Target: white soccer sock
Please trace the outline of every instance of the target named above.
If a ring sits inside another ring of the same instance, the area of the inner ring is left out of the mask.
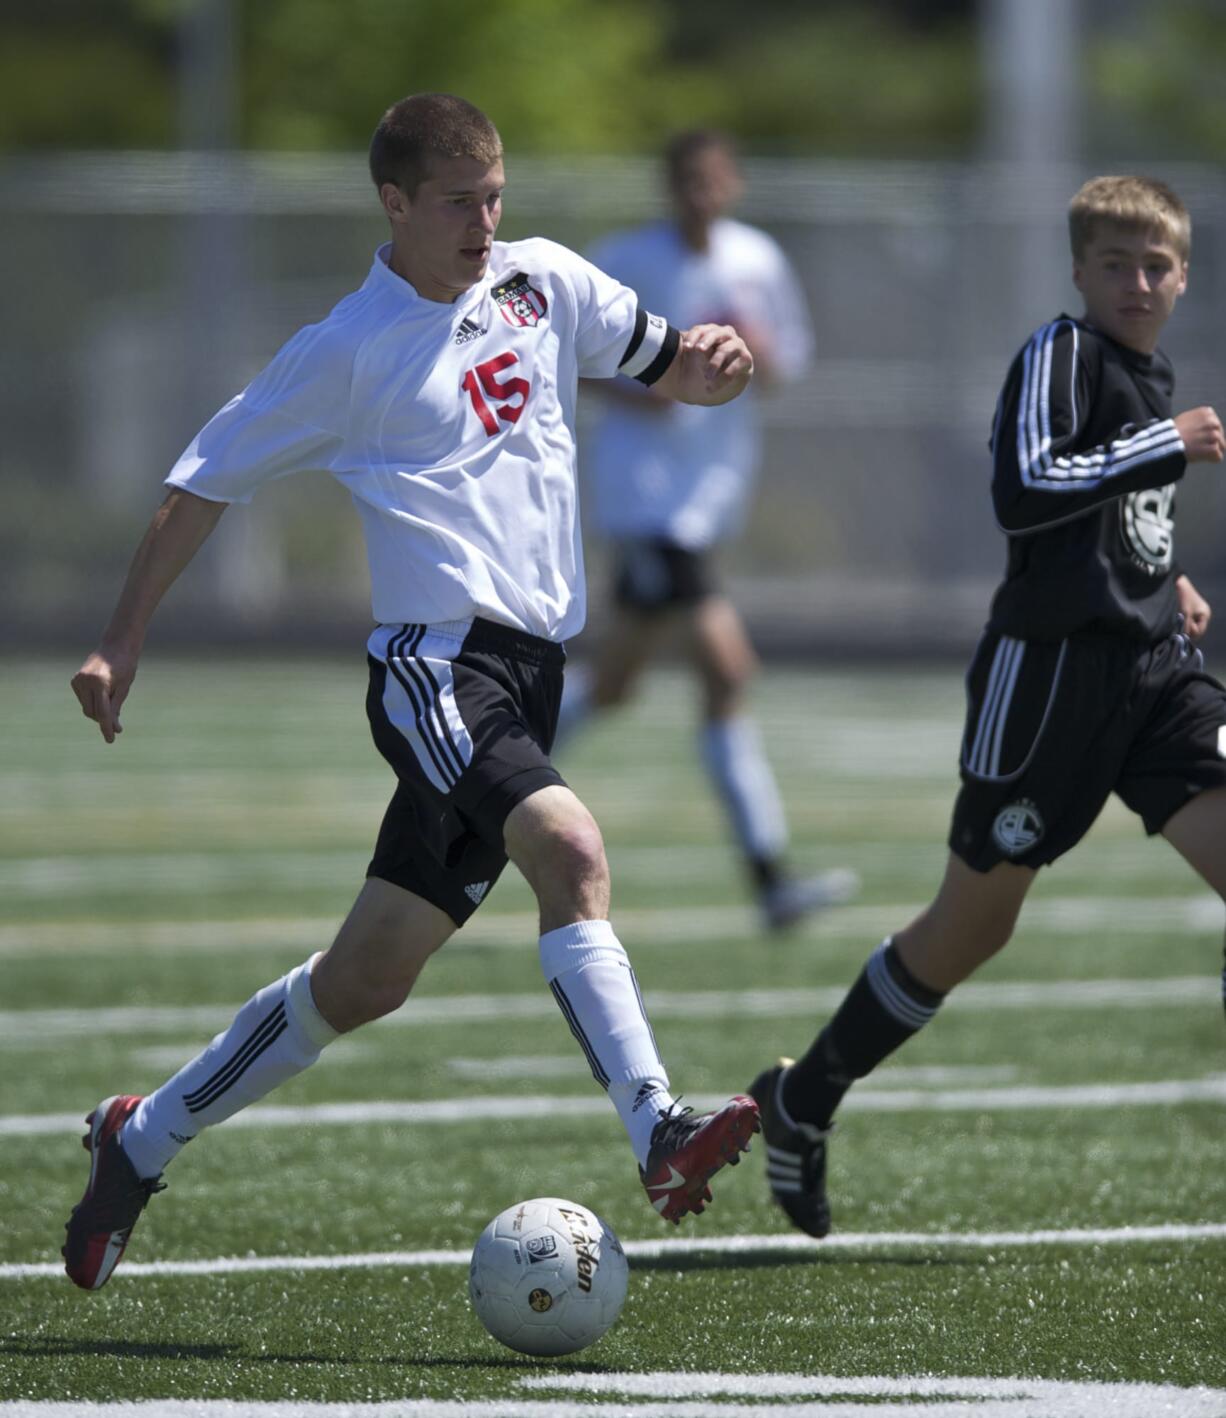
[[[729,815],[736,838],[744,854],[754,861],[774,861],[782,856],[787,846],[787,830],[783,806],[774,774],[766,757],[756,723],[749,717],[740,716],[729,719],[711,720],[704,725],[701,737],[702,758]]]
[[[583,667],[566,670],[557,728],[551,751],[555,751],[581,727],[593,711],[590,676]]]
[[[121,1144],[140,1177],[156,1176],[202,1128],[220,1123],[316,1062],[323,1047],[339,1036],[315,1008],[309,981],[315,956],[288,974],[257,992],[239,1011],[230,1027],[163,1085],[142,1100],[121,1131]]]
[[[540,960],[546,979],[588,1061],[594,1077],[607,1090],[626,1129],[639,1165],[645,1165],[652,1132],[661,1115],[673,1104],[666,1071],[659,1055],[632,967],[608,920],[584,921],[547,932],[540,939]]]

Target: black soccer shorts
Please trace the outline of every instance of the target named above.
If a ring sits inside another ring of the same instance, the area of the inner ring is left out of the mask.
[[[973,869],[986,872],[1002,860],[1036,868],[1053,862],[1085,836],[1113,790],[1140,817],[1148,834],[1159,833],[1170,817],[1199,791],[1226,786],[1226,688],[1200,668],[1199,659],[1179,634],[1147,647],[1110,635],[1076,635],[1060,643],[1027,642],[991,633],[982,639],[967,675],[968,710],[961,755],[961,790],[955,804],[949,838],[950,849]]]
[[[556,731],[565,656],[561,645],[479,618],[445,625],[381,625],[369,641],[370,678],[366,708],[376,746],[397,773],[398,785],[384,817],[367,875],[392,882],[439,906],[459,927],[475,911],[507,864],[502,828],[510,811],[533,791],[564,781],[547,757]]]
[[[656,615],[676,607],[692,605],[715,593],[716,585],[707,551],[685,548],[665,537],[627,539],[616,544],[613,599],[619,607],[640,615]]]

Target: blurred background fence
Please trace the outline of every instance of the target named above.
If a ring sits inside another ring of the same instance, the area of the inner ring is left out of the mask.
[[[975,636],[1005,552],[989,508],[987,438],[997,390],[1013,353],[1032,327],[1063,309],[1077,310],[1062,216],[1072,191],[1093,171],[1139,168],[1172,181],[1194,213],[1193,282],[1163,341],[1178,369],[1178,406],[1226,401],[1226,178],[1219,163],[1175,161],[1175,145],[1086,153],[1086,128],[1061,107],[1081,81],[1072,73],[1071,18],[1084,27],[1095,0],[987,0],[958,7],[986,26],[980,64],[997,78],[973,144],[949,157],[748,155],[741,217],[774,233],[792,257],[806,290],[818,336],[817,360],[803,384],[763,398],[767,453],[751,522],[724,567],[760,645],[768,654],[962,654]],[[90,642],[105,617],[166,470],[202,422],[256,372],[288,336],[361,282],[384,227],[360,151],[278,152],[236,148],[214,102],[233,74],[208,48],[208,34],[184,51],[182,151],[12,149],[0,159],[0,266],[3,288],[0,640],[11,646]],[[163,609],[158,633],[180,639],[293,645],[354,644],[369,619],[363,548],[346,496],[325,477],[277,483],[229,517]],[[656,157],[573,153],[559,111],[555,157],[547,134],[509,154],[503,237],[543,234],[580,249],[608,230],[663,213]],[[1179,557],[1203,589],[1226,603],[1226,478],[1202,468],[1180,487]],[[222,0],[179,7],[195,20],[233,16]],[[599,613],[603,555],[589,545],[594,613]],[[1121,3],[1110,14],[1137,18],[1138,6]]]

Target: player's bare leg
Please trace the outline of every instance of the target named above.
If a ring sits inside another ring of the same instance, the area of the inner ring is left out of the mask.
[[[788,835],[781,797],[755,721],[744,712],[747,691],[758,669],[758,660],[738,610],[725,596],[707,595],[688,612],[686,630],[689,652],[699,677],[702,694],[702,752],[707,771],[722,801],[757,891],[765,924],[775,931],[794,924],[815,910],[847,900],[857,888],[855,874],[839,868],[803,878],[793,877],[784,864]]]
[[[388,881],[368,878],[329,950],[316,961],[310,976],[312,993],[317,1010],[339,1034],[395,1011],[405,1001],[427,960],[454,933],[456,926],[449,916],[430,902]]]
[[[368,879],[330,949],[257,992],[239,1011],[230,1027],[150,1096],[119,1095],[103,1100],[88,1117],[84,1144],[92,1159],[88,1186],[68,1222],[64,1254],[68,1276],[82,1288],[96,1289],[105,1284],[124,1252],[132,1230],[149,1198],[161,1188],[160,1174],[179,1151],[203,1129],[224,1121],[313,1064],[336,1035],[400,1007],[429,956],[456,928],[448,916],[420,898],[383,880]]]
[[[1032,869],[1002,862],[986,873],[977,872],[950,853],[942,883],[935,900],[905,928],[892,936],[900,959],[914,977],[929,989],[943,994],[968,977],[1009,941],[1026,895],[1037,873]]]
[[[1194,797],[1172,816],[1163,829],[1163,835],[1213,889],[1226,901],[1226,789],[1212,789]],[[1225,955],[1222,982],[1223,1005],[1226,1009],[1226,957]]]
[[[528,796],[509,813],[504,829],[506,850],[534,890],[540,911],[540,959],[546,979],[599,1084],[606,1089],[628,1133],[649,1199],[662,1216],[675,1223],[689,1211],[701,1212],[710,1195],[706,1182],[725,1164],[735,1163],[758,1127],[757,1108],[749,1098],[735,1097],[714,1113],[695,1117],[674,1100],[631,965],[609,922],[610,880],[601,834],[591,814],[569,788],[553,784]]]
[[[674,627],[675,616],[668,612],[653,614],[635,614],[621,608],[615,608],[588,674],[588,692],[592,710],[601,711],[624,705],[635,693],[644,671]]]
[[[797,1227],[818,1238],[830,1232],[831,1216],[826,1194],[827,1147],[836,1108],[854,1081],[863,1078],[932,1019],[947,993],[1008,942],[1035,871],[1003,862],[986,873],[977,873],[951,853],[940,890],[931,905],[874,953],[836,1012],[798,1063],[785,1058],[759,1075],[750,1088],[761,1109],[767,1153],[767,1174],[773,1197]]]

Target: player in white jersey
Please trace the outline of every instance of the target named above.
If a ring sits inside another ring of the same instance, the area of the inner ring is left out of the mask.
[[[585,595],[574,486],[577,379],[627,374],[680,401],[722,404],[746,388],[754,365],[746,344],[731,327],[707,323],[681,332],[642,307],[633,291],[565,248],[547,241],[496,242],[504,179],[500,138],[485,114],[449,95],[415,95],[389,108],[371,141],[371,172],[392,231],[364,284],[321,323],[303,330],[198,434],[169,475],[170,492],[152,520],[100,645],[72,681],[83,710],[113,743],[152,611],[231,503],[245,501],[265,482],[305,469],[328,470],[350,489],[367,537],[375,617],[367,708],[375,741],[399,779],[362,889],[331,947],[258,992],[214,1042],[149,1097],[108,1097],[89,1116],[90,1184],[67,1225],[66,1271],[82,1288],[105,1284],[166,1165],[202,1128],[219,1123],[313,1063],[334,1038],[401,1006],[426,961],[479,906],[509,858],[521,869],[539,901],[541,967],[576,1039],[626,1127],[652,1207],[673,1223],[709,1200],[708,1178],[746,1149],[758,1125],[756,1104],[741,1096],[699,1117],[675,1104],[629,961],[609,922],[609,873],[598,826],[549,761],[561,692],[562,640],[582,627]]]
[[[719,591],[711,564],[713,550],[738,531],[757,470],[761,438],[752,397],[718,408],[683,407],[622,378],[602,388],[607,407],[585,447],[584,473],[595,494],[595,526],[614,542],[614,612],[589,670],[568,677],[559,733],[564,738],[590,716],[627,702],[646,664],[667,637],[680,633],[703,688],[702,759],[729,817],[769,928],[785,928],[816,908],[848,898],[856,879],[844,869],[796,880],[785,868],[787,829],[781,797],[757,728],[744,706],[756,661],[743,621],[731,601]],[[592,252],[592,261],[637,291],[646,304],[680,327],[709,321],[736,325],[753,349],[756,382],[792,383],[801,378],[812,355],[813,337],[802,290],[780,246],[768,234],[726,216],[741,194],[741,177],[728,139],[708,129],[678,134],[665,151],[672,217],[611,236]]]

